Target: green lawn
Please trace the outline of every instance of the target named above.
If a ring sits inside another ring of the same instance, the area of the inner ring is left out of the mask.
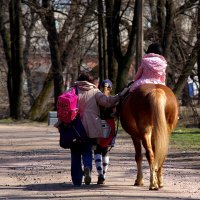
[[[173,133],[170,140],[170,144],[171,148],[174,148],[184,150],[200,150],[200,129],[198,128],[177,128]]]

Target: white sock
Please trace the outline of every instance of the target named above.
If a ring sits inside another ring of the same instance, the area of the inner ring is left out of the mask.
[[[104,158],[103,156],[103,171],[104,177],[108,169],[109,163],[109,156],[105,156]]]
[[[94,157],[96,168],[99,175],[102,174],[103,174],[103,168],[102,159],[102,155],[100,154],[95,154]]]

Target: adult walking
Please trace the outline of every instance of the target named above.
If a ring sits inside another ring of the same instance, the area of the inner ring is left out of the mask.
[[[126,88],[120,93],[114,96],[107,96],[102,93],[98,88],[98,77],[95,77],[91,71],[87,73],[81,73],[74,85],[77,86],[78,92],[78,106],[80,118],[84,127],[86,132],[89,139],[85,142],[81,143],[75,143],[70,147],[71,153],[71,175],[74,186],[81,186],[83,177],[84,175],[84,181],[87,186],[91,183],[92,159],[92,149],[93,141],[96,141],[97,138],[103,138],[103,133],[101,124],[100,111],[99,106],[108,107],[112,107],[116,105],[127,91],[129,89]]]

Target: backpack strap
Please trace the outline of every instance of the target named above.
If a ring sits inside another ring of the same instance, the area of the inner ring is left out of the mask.
[[[75,93],[78,97],[78,86],[76,85],[74,86],[75,92]],[[81,116],[80,115],[78,107],[78,99],[77,101],[77,105],[76,106],[78,110],[77,117]]]
[[[78,86],[76,85],[74,86],[75,90],[75,94],[78,95]]]

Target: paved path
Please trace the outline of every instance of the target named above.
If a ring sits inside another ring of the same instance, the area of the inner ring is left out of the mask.
[[[200,199],[200,157],[199,152],[182,152],[170,150],[168,158],[165,163],[164,172],[165,187],[158,191],[148,191],[149,179],[149,170],[146,159],[144,159],[144,170],[145,186],[141,187],[133,187],[136,171],[136,165],[134,159],[134,150],[129,136],[123,132],[119,132],[116,145],[112,150],[110,154],[110,165],[108,174],[106,180],[106,184],[102,186],[97,186],[97,174],[94,166],[92,177],[92,183],[89,187],[84,185],[79,188],[74,188],[71,183],[70,176],[70,154],[68,150],[64,150],[59,147],[58,142],[59,136],[55,128],[42,124],[34,123],[36,124],[24,124],[6,125],[0,124],[0,200],[4,199],[8,200],[42,200],[47,199],[66,200],[93,200],[97,199],[106,200],[119,200],[123,199],[142,200],[155,200]]]

